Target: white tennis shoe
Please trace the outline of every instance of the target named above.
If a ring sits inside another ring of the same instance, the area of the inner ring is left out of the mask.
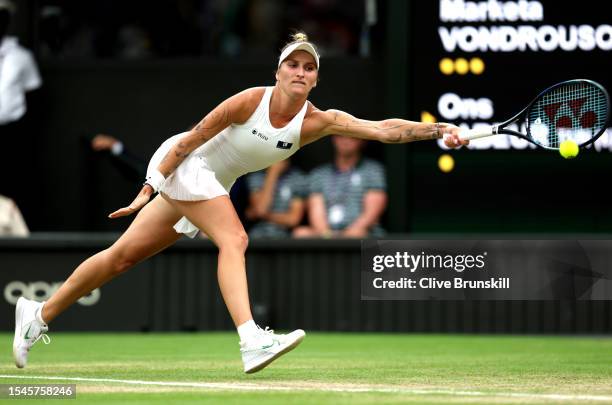
[[[292,350],[299,345],[305,336],[305,332],[299,329],[285,335],[281,334],[274,334],[274,331],[267,328],[264,330],[258,327],[258,332],[245,342],[240,342],[241,351],[244,368],[244,373],[253,373],[259,371],[284,354]]]
[[[13,354],[16,366],[21,369],[26,366],[29,351],[36,342],[41,339],[47,344],[50,342],[50,338],[44,333],[48,331],[48,326],[44,323],[40,321],[40,315],[37,313],[41,310],[44,303],[41,303],[20,297],[17,302],[15,313],[15,332],[13,344]]]

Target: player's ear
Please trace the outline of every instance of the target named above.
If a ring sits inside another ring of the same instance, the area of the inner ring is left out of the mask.
[[[277,82],[279,80],[278,75],[278,68],[275,73],[275,78]]]

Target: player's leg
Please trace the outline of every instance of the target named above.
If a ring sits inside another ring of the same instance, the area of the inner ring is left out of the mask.
[[[66,281],[44,304],[22,298],[18,300],[16,308],[16,324],[13,351],[17,367],[25,367],[28,351],[34,343],[42,337],[47,330],[47,324],[77,300],[143,260],[172,244],[181,236],[174,231],[173,226],[181,216],[168,202],[158,196],[140,211],[126,232],[110,247],[94,255],[81,263]]]
[[[169,202],[212,240],[219,249],[218,260],[218,280],[221,292],[227,307],[236,326],[252,319],[249,300],[245,264],[245,253],[248,243],[248,237],[243,227],[228,196],[222,196],[213,199],[200,201],[178,201],[165,197]]]
[[[182,216],[166,201],[158,196],[141,210],[126,231],[113,245],[89,258],[79,265],[71,275],[44,305],[41,317],[47,322],[51,322],[58,315],[78,299],[104,284],[113,278],[128,270],[138,263],[171,245],[181,237],[172,227]]]
[[[209,236],[219,249],[218,268],[218,280],[221,292],[231,316],[238,330],[241,340],[241,349],[245,368],[245,372],[251,373],[261,369],[280,356],[296,347],[304,337],[303,330],[297,330],[287,335],[274,334],[270,331],[265,331],[256,326],[251,315],[246,274],[245,253],[248,243],[248,237],[228,196],[221,196],[210,200],[202,201],[178,201],[167,198],[175,207],[195,225]]]

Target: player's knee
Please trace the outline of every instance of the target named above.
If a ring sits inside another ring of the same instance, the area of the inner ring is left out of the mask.
[[[249,239],[247,233],[244,231],[239,231],[235,236],[235,242],[237,247],[240,251],[245,252],[247,248],[249,243]]]
[[[117,275],[125,272],[134,266],[138,261],[126,252],[117,252],[111,255],[109,270],[112,274]]]
[[[137,262],[128,258],[122,258],[119,260],[117,260],[112,268],[112,272],[115,274],[120,274],[125,272],[132,268],[136,263]]]
[[[249,241],[248,236],[246,232],[242,230],[228,235],[220,241],[219,246],[219,250],[235,250],[244,253],[248,246]]]

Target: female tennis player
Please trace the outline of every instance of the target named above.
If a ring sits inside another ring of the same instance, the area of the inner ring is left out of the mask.
[[[450,148],[461,144],[456,126],[443,123],[432,124],[393,119],[370,121],[359,119],[339,110],[321,111],[306,99],[318,82],[319,56],[315,47],[303,33],[297,33],[281,52],[278,62],[275,86],[247,89],[225,100],[207,115],[191,131],[173,136],[163,143],[151,159],[145,183],[133,203],[108,215],[115,218],[139,212],[125,233],[110,247],[85,260],[47,302],[39,303],[20,297],[16,307],[16,323],[13,350],[16,367],[25,367],[30,348],[41,338],[47,342],[47,324],[78,299],[147,258],[175,243],[183,233],[193,237],[200,230],[210,237],[218,248],[218,281],[223,298],[239,334],[244,371],[250,373],[258,371],[280,356],[296,347],[306,334],[299,329],[283,336],[257,326],[252,317],[249,300],[245,264],[245,252],[248,242],[247,235],[228,196],[232,184],[240,175],[265,168],[292,155],[301,147],[331,134],[392,143],[401,143],[442,138]],[[159,194],[149,203],[155,192]]]

